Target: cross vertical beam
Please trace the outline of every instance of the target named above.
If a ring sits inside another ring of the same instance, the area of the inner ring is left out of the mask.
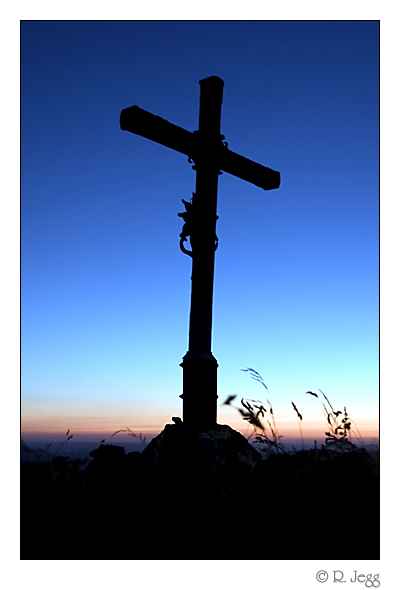
[[[122,110],[119,123],[122,129],[149,139],[185,155],[193,162],[196,173],[196,189],[191,203],[184,201],[186,213],[179,213],[185,222],[181,235],[180,247],[182,251],[192,257],[192,285],[188,351],[181,362],[183,373],[183,422],[191,424],[214,425],[217,418],[217,362],[211,351],[212,309],[215,249],[217,245],[216,233],[218,176],[224,171],[265,190],[277,189],[280,185],[280,173],[248,159],[228,149],[220,132],[223,80],[215,75],[200,81],[200,96],[199,129],[193,132],[188,131],[142,109],[136,105]],[[183,246],[190,236],[191,252]]]
[[[183,394],[179,397],[183,398],[183,421],[187,423],[196,423],[204,425],[215,424],[217,420],[217,362],[211,351],[212,312],[215,250],[216,248],[216,234],[218,177],[220,173],[218,153],[221,143],[220,130],[223,82],[220,78],[214,76],[200,81],[200,95],[199,126],[197,134],[197,152],[194,158],[196,174],[196,187],[192,203],[192,227],[190,240],[192,248],[192,280],[189,337],[189,349],[182,362],[183,374]]]

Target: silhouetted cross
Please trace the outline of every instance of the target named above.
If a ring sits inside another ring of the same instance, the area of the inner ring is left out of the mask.
[[[186,211],[180,214],[185,223],[181,234],[180,246],[182,251],[192,257],[192,284],[189,335],[189,349],[182,362],[183,378],[183,422],[202,425],[214,425],[217,419],[217,362],[211,351],[213,282],[215,252],[218,241],[216,235],[218,175],[223,171],[238,177],[266,190],[280,188],[280,174],[229,150],[220,131],[223,80],[215,75],[200,81],[199,130],[192,132],[188,131],[146,111],[135,105],[121,111],[120,129],[142,136],[186,155],[196,171],[196,189],[191,202],[183,201]],[[186,237],[190,237],[191,251],[185,248]]]

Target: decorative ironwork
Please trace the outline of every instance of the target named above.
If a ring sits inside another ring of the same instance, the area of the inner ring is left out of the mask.
[[[184,246],[184,242],[187,242],[187,238],[192,236],[194,221],[193,198],[196,193],[192,193],[192,201],[186,201],[182,198],[182,203],[184,204],[186,211],[182,213],[178,213],[178,216],[183,219],[184,223],[180,237],[180,248],[183,253],[193,258],[193,250],[189,250]],[[214,250],[216,251],[218,247],[219,239],[215,233],[215,246]],[[216,220],[218,220],[219,216],[216,216]]]
[[[183,219],[184,223],[180,237],[180,248],[183,253],[189,255],[187,256],[193,257],[193,252],[185,248],[184,242],[187,242],[187,238],[192,235],[193,221],[193,203],[186,201],[182,198],[182,203],[184,204],[186,211],[182,213],[178,213],[178,216]]]

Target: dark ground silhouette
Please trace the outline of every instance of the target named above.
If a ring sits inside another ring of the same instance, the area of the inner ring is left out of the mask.
[[[132,559],[261,559],[266,560],[293,559],[379,559],[379,462],[364,449],[343,453],[322,449],[275,455],[262,460],[256,452],[248,452],[235,432],[235,446],[221,441],[226,434],[224,430],[217,445],[207,433],[201,440],[197,433],[182,445],[183,425],[168,425],[161,435],[152,441],[144,451],[126,454],[123,447],[103,444],[93,452],[94,458],[85,468],[65,457],[57,457],[50,463],[21,463],[21,559],[90,559]]]

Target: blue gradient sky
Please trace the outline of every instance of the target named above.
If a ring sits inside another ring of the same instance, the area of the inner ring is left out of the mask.
[[[264,390],[240,369],[251,366],[264,377],[281,431],[299,432],[291,401],[297,405],[307,425],[323,433],[324,425],[320,404],[305,391],[322,389],[337,409],[346,408],[365,433],[375,430],[378,420],[379,24],[371,21],[185,22],[22,22],[21,64],[22,244],[22,432],[71,430],[106,434],[124,426],[157,433],[175,415],[181,415],[182,369],[178,366],[187,350],[191,262],[179,250],[181,199],[190,199],[196,176],[185,156],[119,129],[119,111],[134,104],[192,131],[198,124],[199,80],[215,74],[225,81],[221,129],[232,150],[281,172],[281,189],[267,192],[227,174],[220,176],[214,298],[213,353],[219,362],[219,401],[230,395],[265,399]],[[232,408],[220,408],[219,423],[241,424]]]

